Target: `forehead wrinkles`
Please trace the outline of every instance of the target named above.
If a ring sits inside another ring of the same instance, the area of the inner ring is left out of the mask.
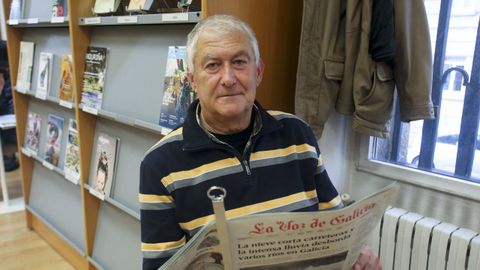
[[[205,32],[203,31],[199,36],[196,53],[194,58],[198,60],[198,63],[202,64],[206,61],[213,59],[220,59],[223,53],[228,53],[227,55],[232,58],[241,56],[245,56],[249,59],[255,58],[253,48],[249,41],[247,34],[242,31],[228,32],[225,33],[216,31],[212,32]]]
[[[222,60],[222,57],[218,54],[214,54],[207,51],[200,55],[201,58],[200,59],[201,61],[216,60]],[[228,60],[243,56],[249,59],[251,58],[251,56],[248,51],[249,50],[244,49],[240,49],[233,54],[232,55],[228,55],[229,57],[230,58],[226,60]]]

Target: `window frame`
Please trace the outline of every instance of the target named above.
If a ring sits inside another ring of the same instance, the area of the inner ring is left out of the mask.
[[[479,193],[480,182],[474,180],[469,182],[473,168],[473,164],[475,156],[475,142],[477,137],[479,125],[478,117],[474,118],[480,107],[480,98],[475,95],[480,92],[480,19],[477,27],[475,47],[472,60],[471,75],[460,67],[451,67],[444,70],[446,62],[446,50],[453,0],[441,0],[435,46],[433,74],[432,100],[436,109],[435,115],[439,116],[439,105],[441,107],[444,82],[450,73],[453,80],[459,73],[463,79],[465,91],[460,91],[464,96],[464,104],[459,135],[457,152],[454,172],[450,175],[443,175],[434,171],[433,159],[438,137],[439,118],[423,121],[422,138],[417,168],[402,165],[396,162],[399,158],[400,146],[400,135],[402,128],[397,105],[395,107],[396,111],[394,115],[392,129],[391,151],[388,158],[384,161],[373,159],[376,145],[372,139],[362,143],[362,149],[360,157],[364,157],[358,163],[357,168],[374,174],[381,171],[380,175],[402,180],[418,185],[449,193],[479,200],[480,196],[474,193]],[[477,108],[470,114],[466,112],[473,108]],[[471,129],[467,128],[470,123],[474,123]],[[390,167],[385,171],[382,166]],[[402,176],[408,174],[407,178]],[[431,179],[436,179],[433,183]],[[419,179],[418,181],[410,179]],[[441,31],[438,29],[446,29]]]
[[[439,174],[405,166],[373,159],[375,149],[373,146],[375,138],[364,135],[360,135],[360,139],[357,142],[357,147],[359,155],[355,165],[356,170],[366,173],[410,184],[461,197],[471,199],[476,201],[480,201],[480,183],[473,182],[449,176]]]

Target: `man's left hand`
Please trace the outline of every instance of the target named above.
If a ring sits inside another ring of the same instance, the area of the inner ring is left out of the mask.
[[[379,258],[368,246],[364,246],[361,250],[358,258],[352,268],[354,270],[382,270],[382,267]]]

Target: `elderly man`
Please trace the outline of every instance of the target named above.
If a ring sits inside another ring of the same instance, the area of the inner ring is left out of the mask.
[[[223,187],[229,192],[225,207],[230,216],[239,216],[257,213],[295,211],[315,211],[342,207],[341,201],[325,170],[315,137],[307,124],[293,115],[275,111],[266,111],[255,101],[256,89],[262,80],[264,65],[260,57],[258,46],[254,33],[247,24],[231,16],[211,16],[199,22],[188,36],[187,51],[188,79],[198,98],[189,108],[185,123],[162,139],[148,151],[141,165],[140,193],[143,264],[143,269],[155,269],[161,265],[180,248],[203,226],[213,219],[211,202],[206,195],[207,189],[214,185]],[[355,267],[359,269],[377,269],[362,267],[368,263],[378,265],[378,259],[369,252],[363,252]]]

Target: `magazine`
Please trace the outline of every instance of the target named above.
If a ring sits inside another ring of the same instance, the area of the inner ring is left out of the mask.
[[[67,17],[68,15],[68,1],[66,0],[53,0],[52,7],[52,12],[51,16],[52,18],[61,17]]]
[[[159,9],[161,5],[160,1],[146,0],[130,0],[128,5],[126,8],[126,12],[141,13],[154,12],[158,9]]]
[[[100,133],[97,140],[95,155],[92,165],[94,169],[94,173],[93,178],[91,182],[90,193],[94,195],[103,200],[110,196],[112,184],[114,178],[115,166],[116,159],[119,139],[104,133]]]
[[[32,42],[20,41],[20,53],[18,70],[17,77],[16,86],[16,90],[20,92],[25,93],[29,91],[31,86],[31,82],[33,66],[34,54],[34,50],[35,44]]]
[[[69,120],[68,134],[65,153],[64,166],[65,178],[71,181],[76,184],[79,182],[80,176],[80,166],[79,153],[78,136],[78,132],[75,118]]]
[[[39,67],[37,81],[37,87],[35,95],[37,98],[44,99],[48,96],[50,85],[53,62],[53,53],[42,52],[40,53],[39,62]]]
[[[53,114],[48,115],[48,121],[46,131],[45,154],[45,161],[53,165],[53,166],[57,166],[59,161],[60,155],[61,144],[64,119],[60,117]]]
[[[127,5],[127,10],[128,12],[135,11],[139,11],[143,10],[145,5],[147,1],[148,0],[130,0],[128,6]]]
[[[29,153],[31,155],[38,155],[40,136],[41,125],[42,121],[41,116],[36,113],[32,112],[28,112],[27,128],[24,145],[26,149]]]
[[[107,53],[107,49],[102,47],[88,47],[86,55],[85,69],[84,73],[82,95],[81,102],[85,107],[92,108],[98,110],[101,108],[102,101],[104,88],[104,83],[106,68]]]
[[[10,9],[9,20],[19,20],[23,18],[23,14],[24,6],[23,0],[12,0],[10,5]]]
[[[62,101],[68,102],[72,102],[73,95],[72,94],[72,85],[73,81],[72,74],[73,71],[72,66],[72,60],[71,55],[66,54],[61,56],[61,74],[59,90],[59,99]]]
[[[100,15],[110,14],[116,12],[120,4],[121,0],[96,0],[92,10],[95,14]]]
[[[340,270],[350,269],[357,259],[362,247],[367,241],[369,235],[381,218],[386,208],[393,200],[400,187],[394,183],[373,194],[341,209],[327,211],[309,212],[292,212],[257,214],[231,219],[225,219],[224,213],[215,212],[218,221],[226,221],[227,235],[222,235],[221,222],[212,222],[205,226],[183,247],[159,269],[165,270],[198,269],[241,269],[245,270],[276,269],[292,269],[301,270],[305,269]]]
[[[164,83],[163,96],[162,100],[159,124],[162,128],[162,134],[167,134],[176,127],[184,122],[187,112],[188,107],[196,97],[195,93],[188,82],[186,68],[186,46],[169,46]]]

